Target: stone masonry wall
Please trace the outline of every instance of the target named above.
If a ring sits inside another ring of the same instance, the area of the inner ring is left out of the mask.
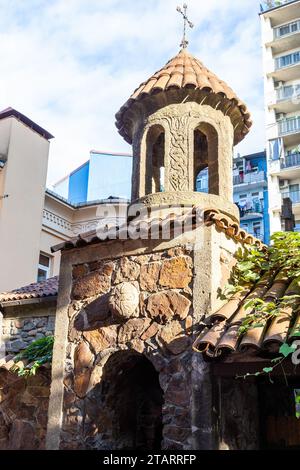
[[[4,313],[2,321],[2,341],[4,342],[7,355],[8,354],[16,354],[27,347],[33,341],[44,337],[54,335],[55,321],[54,306],[39,308],[33,305],[32,307],[24,306],[12,307],[4,309]]]
[[[105,372],[105,365],[115,354],[133,352],[142,356],[151,362],[158,374],[160,386],[163,392],[162,423],[162,449],[192,449],[191,392],[191,352],[193,259],[190,251],[180,247],[153,254],[126,257],[116,260],[100,261],[96,259],[90,263],[73,266],[72,300],[69,306],[69,330],[64,384],[65,388],[61,440],[61,448],[69,449],[104,448],[112,449],[124,448],[126,438],[121,439],[122,429],[116,438],[116,416],[107,412],[108,408],[103,405],[105,387],[109,387],[110,383],[101,388],[101,381]],[[109,373],[110,381],[114,381],[113,374]]]
[[[4,369],[0,369],[0,450],[36,450],[45,448],[45,441],[47,422],[50,387],[51,373],[50,369],[42,367],[35,376],[31,376],[27,378],[18,377],[18,375]]]

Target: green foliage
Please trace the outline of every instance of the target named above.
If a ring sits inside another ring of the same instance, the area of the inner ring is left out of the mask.
[[[258,280],[265,276],[269,279],[273,279],[279,274],[293,282],[296,291],[300,289],[300,234],[296,232],[277,232],[271,238],[271,245],[262,252],[256,249],[250,249],[238,252],[238,260],[229,284],[224,291],[224,296],[231,297],[238,292],[252,289]],[[300,308],[300,295],[293,293],[286,295],[276,301],[267,301],[261,298],[253,298],[244,304],[247,314],[239,329],[239,334],[243,335],[251,328],[265,327],[268,322],[283,312],[287,308],[291,309],[295,314],[299,312]],[[281,366],[284,376],[283,362],[295,352],[295,347],[286,342],[281,347],[279,352],[280,356],[272,359],[270,367],[266,367],[261,371],[251,374],[246,374],[243,378],[268,374],[271,381],[270,375],[277,367]],[[292,337],[300,337],[300,331],[293,331]],[[295,291],[293,288],[291,292]]]
[[[52,361],[52,356],[54,340],[54,336],[49,336],[37,340],[33,342],[24,350],[16,356],[15,361],[20,361],[26,359],[29,364],[23,367],[15,366],[14,371],[21,377],[31,375],[35,375],[40,366],[44,364]]]
[[[231,297],[235,294],[246,289],[252,288],[258,280],[265,276],[272,279],[280,272],[285,276],[291,279],[295,279],[299,287],[300,283],[300,234],[297,232],[277,232],[271,238],[272,244],[263,251],[253,248],[239,251],[237,256],[238,260],[230,280],[223,293],[223,297]],[[245,303],[245,308],[250,311],[240,328],[239,332],[241,335],[246,333],[249,328],[263,327],[271,319],[277,316],[281,313],[283,308],[290,307],[294,308],[299,303],[300,295],[285,295],[277,302],[272,302],[257,298],[252,299]]]

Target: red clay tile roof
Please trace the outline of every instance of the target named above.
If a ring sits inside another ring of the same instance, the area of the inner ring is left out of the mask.
[[[158,92],[166,91],[173,88],[183,89],[187,87],[200,90],[206,90],[211,93],[225,97],[231,102],[232,107],[236,107],[240,115],[240,119],[244,125],[242,130],[236,138],[236,143],[241,140],[248,132],[252,124],[250,114],[246,106],[237,96],[231,88],[203,65],[204,64],[190,54],[186,49],[182,49],[176,56],[169,61],[166,65],[138,87],[125,104],[124,104],[116,115],[116,125],[120,133],[125,139],[131,143],[131,136],[127,135],[123,128],[123,122],[126,112],[132,107],[134,103],[154,94]]]
[[[207,326],[200,335],[194,344],[194,348],[209,357],[218,357],[225,356],[229,353],[254,353],[258,355],[264,353],[277,353],[281,345],[287,340],[292,340],[295,333],[299,331],[300,323],[300,299],[295,299],[293,305],[282,307],[280,314],[263,326],[249,329],[245,334],[239,334],[239,329],[246,316],[252,313],[252,309],[247,304],[249,300],[258,298],[263,299],[268,302],[274,302],[279,304],[279,300],[284,296],[300,295],[300,278],[290,279],[283,270],[273,276],[269,274],[264,275],[256,284],[253,288],[245,288],[243,292],[237,294],[216,312],[209,316],[206,320]],[[234,360],[234,354],[231,359]]]
[[[215,209],[209,209],[197,212],[197,206],[190,212],[180,216],[172,213],[163,218],[151,218],[144,220],[130,221],[130,227],[140,228],[143,233],[157,232],[159,237],[162,230],[165,225],[170,224],[171,228],[176,222],[176,226],[181,223],[186,227],[185,221],[192,221],[193,226],[199,221],[198,217],[203,217],[205,225],[210,225],[215,224],[217,229],[225,233],[229,237],[239,242],[256,246],[260,249],[264,249],[265,246],[262,241],[249,234],[244,230],[240,228],[239,224],[226,215]],[[103,232],[103,227],[101,227],[101,232],[96,229],[79,235],[78,236],[51,248],[53,253],[62,250],[66,250],[117,239],[119,238],[123,240],[130,237],[127,232],[128,227],[126,224],[122,226],[108,226],[105,235]]]
[[[10,292],[0,293],[0,303],[4,303],[10,301],[14,301],[31,299],[35,299],[47,297],[53,297],[57,295],[58,289],[58,276],[50,278],[45,281],[31,284],[27,286],[16,289]]]

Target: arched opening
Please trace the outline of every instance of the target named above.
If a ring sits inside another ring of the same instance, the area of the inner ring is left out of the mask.
[[[214,127],[206,123],[202,123],[194,130],[194,191],[219,195],[219,173],[218,150],[218,136]]]
[[[147,136],[146,145],[146,185],[145,190],[146,194],[155,193],[164,191],[164,187],[165,183],[164,178],[164,164],[165,142],[165,133],[163,127],[159,125],[154,125],[149,131]]]
[[[144,356],[135,352],[122,351],[114,354],[105,364],[101,381],[99,385],[100,399],[98,406],[105,411],[107,425],[100,439],[107,441],[107,448],[126,450],[157,450],[161,449],[162,433],[162,414],[163,392],[159,384],[158,373],[148,359]]]

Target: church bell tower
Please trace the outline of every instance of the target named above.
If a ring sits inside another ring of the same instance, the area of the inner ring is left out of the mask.
[[[184,42],[181,51],[161,69],[140,85],[116,115],[116,124],[119,132],[128,143],[133,146],[132,202],[138,202],[153,208],[157,206],[175,203],[193,205],[204,209],[214,207],[239,221],[239,214],[237,208],[233,203],[232,168],[233,146],[240,142],[248,132],[251,125],[250,115],[246,107],[229,87],[199,61],[189,53]],[[197,192],[197,176],[205,170],[208,177],[208,187],[205,193]]]

